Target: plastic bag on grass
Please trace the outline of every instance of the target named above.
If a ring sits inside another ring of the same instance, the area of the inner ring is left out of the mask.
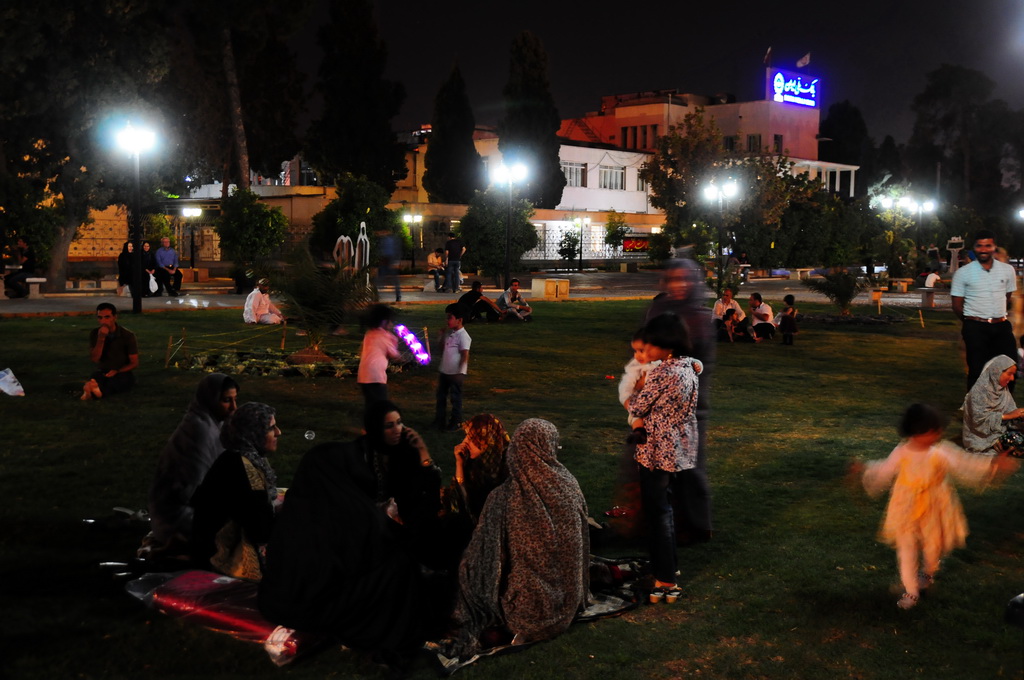
[[[20,383],[9,367],[0,372],[0,390],[11,396],[25,396],[25,393]]]

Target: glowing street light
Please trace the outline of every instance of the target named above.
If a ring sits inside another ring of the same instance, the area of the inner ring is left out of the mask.
[[[415,269],[415,258],[416,242],[415,235],[412,229],[413,225],[422,225],[423,216],[418,214],[415,215],[407,213],[403,215],[403,220],[408,226],[413,237],[413,242],[411,258],[411,268]],[[422,227],[420,233],[420,247],[422,247]]]
[[[739,186],[735,180],[731,179],[720,185],[713,182],[706,185],[703,192],[706,200],[710,202],[718,201],[719,221],[718,229],[719,235],[719,248],[717,285],[719,294],[724,283],[725,265],[727,254],[724,245],[725,236],[724,207],[725,200],[737,197],[739,193]]]
[[[190,256],[189,260],[191,269],[196,270],[195,266],[196,262],[195,257],[195,223],[189,223],[190,243]],[[203,212],[201,208],[190,207],[186,207],[181,210],[182,216],[187,219],[200,217]]]
[[[491,172],[491,180],[496,184],[508,184],[508,205],[505,235],[505,258],[503,278],[503,283],[505,288],[509,287],[510,273],[511,230],[512,198],[514,184],[522,182],[528,175],[528,168],[523,163],[516,163],[510,167],[502,163]]]
[[[134,246],[134,269],[131,286],[133,305],[132,312],[137,314],[142,312],[142,233],[141,210],[140,159],[141,153],[152,149],[156,142],[156,136],[153,131],[145,128],[136,128],[129,122],[123,130],[118,133],[116,138],[118,146],[132,157],[134,161],[134,192],[132,210],[132,239]]]

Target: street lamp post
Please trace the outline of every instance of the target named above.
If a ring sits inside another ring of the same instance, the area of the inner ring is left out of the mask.
[[[721,294],[725,272],[726,255],[723,248],[725,236],[724,209],[725,200],[738,196],[739,188],[735,180],[730,179],[720,186],[713,182],[707,185],[704,190],[705,198],[709,201],[717,201],[718,205],[719,218],[718,231],[719,235],[718,244],[719,251],[718,260],[717,292]]]
[[[408,225],[412,239],[411,268],[415,270],[415,258],[416,242],[414,229],[414,225],[420,225],[420,233],[421,241],[420,245],[422,248],[422,223],[423,219],[422,215],[403,214],[403,221]]]
[[[134,180],[133,203],[131,210],[132,223],[131,227],[134,252],[134,268],[131,287],[133,304],[132,309],[133,313],[138,314],[142,312],[142,231],[141,208],[140,167],[140,156],[142,152],[151,149],[155,142],[155,135],[151,130],[134,128],[129,121],[126,126],[117,136],[118,146],[129,153],[134,161]]]
[[[504,288],[509,287],[510,275],[511,229],[513,188],[514,184],[526,178],[528,171],[525,165],[518,163],[509,167],[501,163],[492,173],[492,181],[497,184],[508,184],[508,201],[505,234],[505,251],[503,281]]]
[[[585,231],[589,226],[591,222],[591,217],[586,217],[582,218],[576,217],[572,220],[580,230],[579,243],[578,247],[579,249],[579,262],[578,269],[581,273],[583,270],[583,247]]]
[[[190,234],[190,265],[192,270],[196,270],[195,261],[195,243],[194,232],[195,226],[194,222],[189,222]],[[198,217],[202,215],[202,208],[183,208],[181,212],[184,218],[194,217]]]

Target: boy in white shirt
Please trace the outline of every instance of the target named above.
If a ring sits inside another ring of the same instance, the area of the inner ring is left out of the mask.
[[[449,431],[459,431],[463,420],[462,399],[462,387],[468,368],[469,353],[471,344],[471,338],[463,326],[467,311],[464,305],[453,303],[445,308],[447,327],[442,336],[442,350],[439,371],[434,426]],[[450,399],[452,408],[451,417],[446,421],[446,402]]]

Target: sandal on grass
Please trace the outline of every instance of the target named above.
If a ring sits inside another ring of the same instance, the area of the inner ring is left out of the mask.
[[[898,607],[905,610],[912,608],[918,603],[919,597],[908,593],[904,592],[897,603]]]

